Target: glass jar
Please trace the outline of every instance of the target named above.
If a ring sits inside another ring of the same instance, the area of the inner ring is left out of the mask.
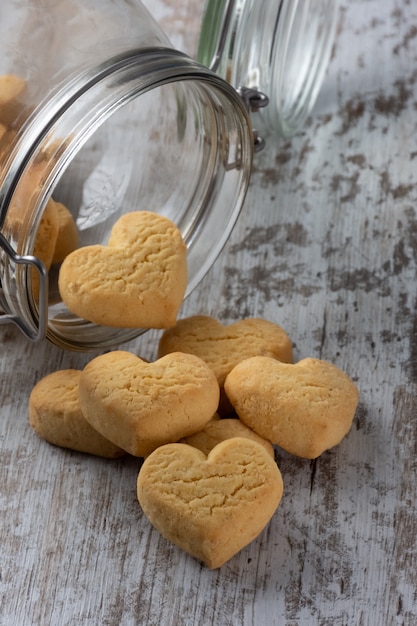
[[[36,251],[38,230],[51,201],[63,203],[70,211],[76,223],[80,246],[107,242],[112,225],[123,213],[145,209],[165,215],[178,225],[187,246],[189,281],[186,296],[201,281],[225,243],[237,219],[246,194],[257,140],[249,114],[267,102],[257,91],[265,86],[276,100],[281,78],[265,82],[250,79],[257,66],[259,76],[285,69],[275,60],[268,66],[262,61],[267,47],[277,54],[275,38],[281,31],[281,21],[273,40],[263,46],[259,61],[250,66],[241,29],[257,32],[263,20],[276,13],[276,2],[207,2],[200,43],[200,62],[175,50],[140,0],[11,0],[0,8],[0,288],[0,323],[15,322],[31,340],[49,339],[60,347],[81,350],[114,347],[139,335],[144,330],[111,328],[95,325],[70,313],[61,302],[58,286],[59,263],[47,265]],[[306,9],[282,11],[291,15],[291,33],[284,33],[288,58],[292,42],[298,42],[294,62],[303,54],[298,31]],[[215,53],[222,52],[220,64],[208,68],[204,57],[213,52],[212,40],[216,42]],[[299,115],[292,124],[275,125],[282,131],[295,130]],[[302,2],[283,1],[281,5],[298,5]],[[280,104],[270,118],[275,123]],[[309,88],[309,103],[314,90]],[[250,90],[235,89],[234,84]]]

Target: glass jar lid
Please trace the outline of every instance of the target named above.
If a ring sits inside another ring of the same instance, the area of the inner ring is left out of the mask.
[[[314,105],[328,65],[335,36],[338,12],[338,0],[236,0],[208,0],[204,12],[197,56],[199,61],[212,69],[238,89],[244,88],[259,91],[269,99],[269,105],[259,110],[255,126],[274,131],[285,137],[291,136],[301,128]]]

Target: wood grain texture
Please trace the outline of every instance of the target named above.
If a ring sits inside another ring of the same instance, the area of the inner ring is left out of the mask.
[[[342,0],[338,37],[324,87],[306,127],[289,142],[268,137],[266,149],[255,158],[252,181],[242,214],[227,246],[199,288],[185,302],[181,315],[210,314],[226,323],[248,316],[260,316],[280,324],[293,339],[296,360],[310,356],[329,360],[346,371],[360,386],[360,404],[351,432],[339,446],[310,462],[276,451],[286,488],[281,507],[261,536],[218,571],[209,571],[161,538],[142,515],[134,492],[139,463],[132,458],[110,462],[54,448],[36,438],[27,423],[27,403],[30,390],[40,377],[61,367],[82,367],[91,356],[62,352],[48,343],[31,345],[12,326],[0,326],[0,541],[0,626],[108,626],[145,624],[151,626],[203,625],[352,626],[413,625],[417,623],[417,565],[415,539],[417,532],[417,314],[417,4],[408,0]],[[191,0],[145,0],[177,47],[194,54],[202,7]],[[157,333],[149,333],[125,347],[150,359],[155,358]]]

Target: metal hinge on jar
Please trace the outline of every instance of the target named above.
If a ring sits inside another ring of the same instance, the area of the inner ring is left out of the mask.
[[[0,281],[0,324],[10,323],[11,322],[18,326],[21,331],[32,341],[38,341],[46,337],[48,318],[48,273],[43,263],[37,257],[30,255],[18,255],[0,232],[0,246],[13,263],[17,265],[26,265],[34,268],[39,273],[39,291],[38,314],[38,325],[33,329],[16,315],[9,314],[4,311],[2,304],[5,298],[3,292],[2,286]]]

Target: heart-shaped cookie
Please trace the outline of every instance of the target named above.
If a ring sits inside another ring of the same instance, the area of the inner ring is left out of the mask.
[[[260,436],[244,424],[240,419],[234,418],[227,418],[219,419],[215,418],[209,421],[202,430],[190,436],[180,440],[180,443],[185,443],[197,448],[205,454],[208,455],[211,450],[222,441],[236,437],[248,438],[256,441],[261,444],[272,458],[274,458],[274,449],[271,443]]]
[[[108,458],[117,458],[123,456],[126,452],[101,436],[85,419],[79,406],[78,389],[81,372],[77,370],[70,369],[53,372],[41,379],[32,390],[29,400],[29,423],[40,437],[54,445],[73,450]]]
[[[259,318],[248,318],[226,326],[209,316],[199,315],[180,320],[171,328],[165,331],[160,339],[158,352],[160,356],[176,351],[186,352],[200,357],[211,367],[216,375],[222,392],[219,411],[223,416],[231,413],[231,407],[223,393],[224,381],[227,375],[238,363],[247,358],[259,355],[268,356],[290,364],[293,360],[291,340],[283,329],[276,324]]]
[[[225,383],[225,392],[242,421],[260,435],[292,454],[306,458],[316,458],[324,451],[338,444],[350,429],[358,401],[358,390],[352,380],[342,371],[334,365],[319,359],[307,358],[295,364],[286,364],[267,357],[253,357],[238,364],[227,377]]]
[[[220,443],[206,456],[199,450],[185,444],[168,444],[157,449],[146,459],[139,473],[137,484],[138,499],[146,516],[161,534],[170,541],[203,562],[210,568],[218,568],[249,543],[264,529],[280,503],[283,487],[281,474],[276,464],[266,450],[257,442],[243,438],[232,438]]]
[[[130,352],[115,351],[97,357],[88,363],[82,372],[79,385],[79,394],[81,409],[88,422],[105,437],[134,456],[146,456],[161,444],[177,441],[202,429],[215,413],[219,399],[219,386],[211,369],[198,357],[180,353],[170,354],[153,363],[145,362]]]
[[[64,303],[75,314],[96,324],[126,328],[166,328],[175,324],[177,314],[183,300],[187,282],[186,248],[179,230],[169,219],[152,212],[140,211],[123,215],[114,226],[107,246],[98,245],[86,246],[75,250],[64,259],[59,274],[59,290]]]
[[[46,205],[40,222],[35,241],[33,254],[42,261],[48,271],[51,266],[56,242],[59,228],[58,214],[56,205],[51,198]],[[34,297],[38,299],[40,286],[38,271],[32,268],[32,288]],[[23,202],[22,206],[26,206]]]
[[[77,248],[79,244],[79,235],[76,224],[72,215],[66,206],[59,202],[55,202],[51,197],[50,201],[54,203],[57,211],[58,223],[58,231],[52,260],[52,264],[57,264],[63,261],[65,257]]]

